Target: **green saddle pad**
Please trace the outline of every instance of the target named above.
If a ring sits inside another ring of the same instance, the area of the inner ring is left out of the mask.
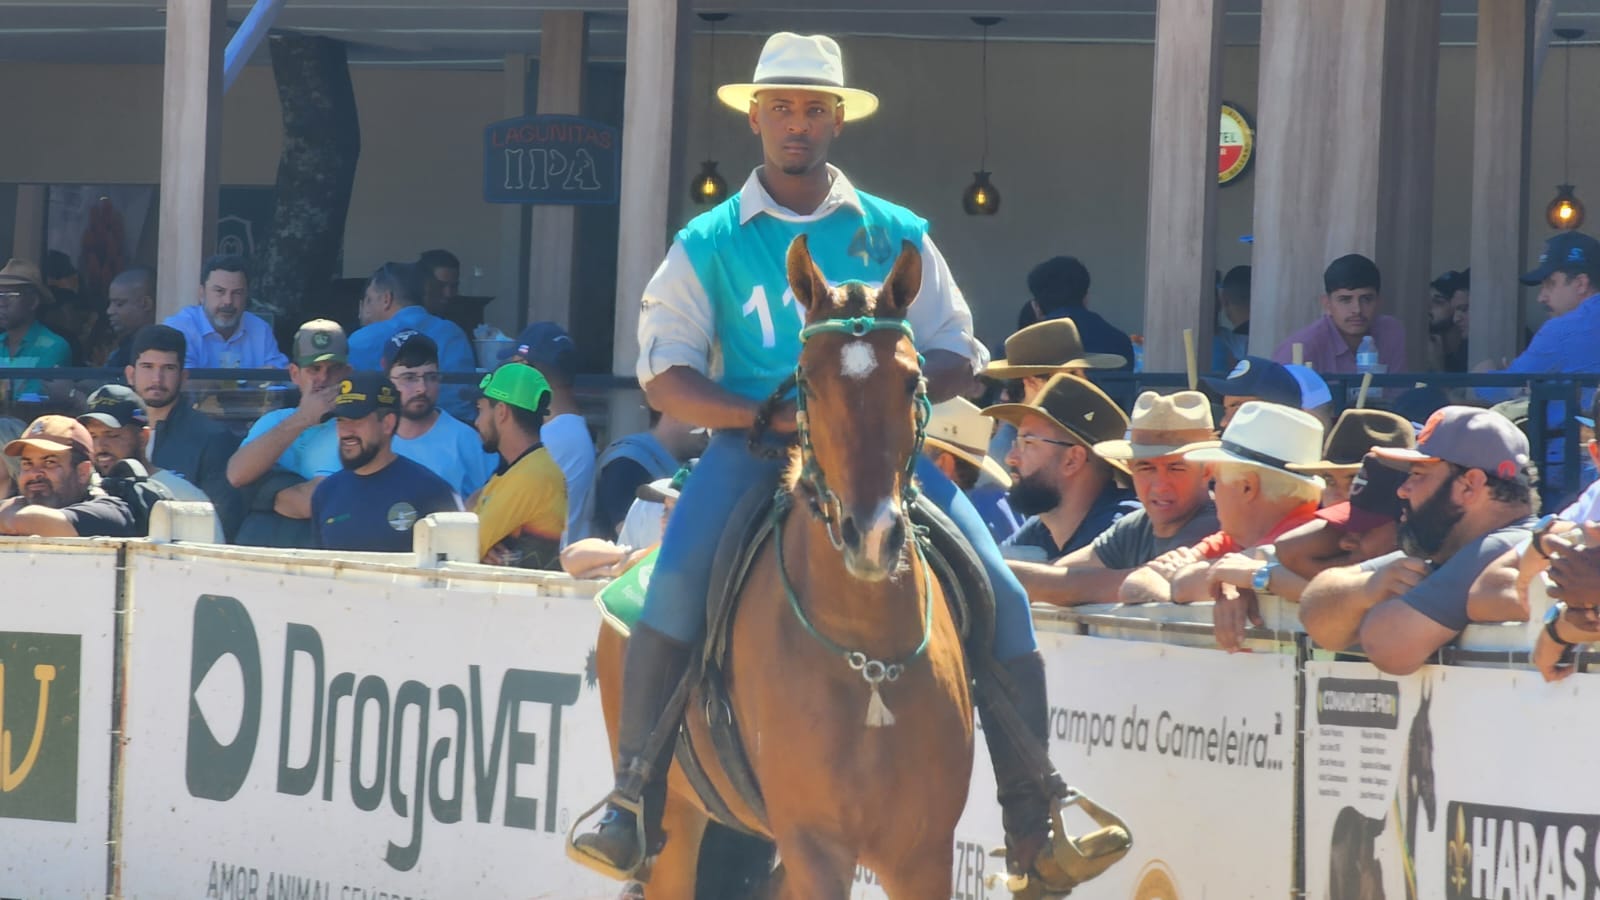
[[[658,546],[631,568],[613,581],[595,595],[595,601],[607,623],[624,636],[630,634],[642,611],[648,586],[659,552]]]

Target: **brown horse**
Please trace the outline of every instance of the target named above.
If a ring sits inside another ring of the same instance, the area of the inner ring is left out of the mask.
[[[782,862],[768,889],[773,897],[811,900],[848,897],[858,862],[874,871],[891,899],[950,897],[955,827],[965,805],[973,756],[973,710],[960,638],[940,588],[911,536],[906,503],[926,415],[925,383],[904,316],[921,283],[921,257],[907,242],[880,290],[854,283],[831,289],[813,262],[802,235],[788,249],[788,278],[807,319],[797,373],[801,446],[787,473],[790,511],[760,552],[743,587],[726,667],[731,708],[765,803],[765,819],[743,802],[716,758],[698,695],[689,701],[688,734],[713,783],[742,827],[771,839]],[[695,868],[709,813],[674,764],[663,825],[669,839],[650,871],[645,893],[650,900],[687,900],[694,896]],[[605,632],[597,650],[603,702],[614,751],[624,642]]]

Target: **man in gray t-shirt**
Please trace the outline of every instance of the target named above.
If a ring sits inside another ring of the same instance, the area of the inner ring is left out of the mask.
[[[1387,463],[1409,466],[1409,476],[1397,491],[1404,504],[1399,550],[1353,566],[1331,568],[1314,577],[1301,596],[1301,619],[1317,644],[1341,650],[1357,642],[1378,669],[1396,675],[1411,674],[1473,621],[1471,586],[1484,569],[1529,535],[1533,522],[1532,472],[1526,439],[1510,420],[1496,412],[1466,406],[1448,406],[1433,414],[1423,429],[1416,449],[1374,448],[1372,452]]]
[[[1113,603],[1127,574],[1170,549],[1194,544],[1219,529],[1203,466],[1184,459],[1186,451],[1216,445],[1209,402],[1200,392],[1183,391],[1166,397],[1147,391],[1136,400],[1126,439],[1096,443],[1092,449],[1098,456],[1127,465],[1142,508],[1123,516],[1083,547],[1050,564],[1012,561],[1008,563],[1027,589],[1031,601],[1066,606],[1090,603]]]

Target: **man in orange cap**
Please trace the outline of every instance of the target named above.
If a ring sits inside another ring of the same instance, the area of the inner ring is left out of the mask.
[[[140,537],[132,509],[122,500],[91,487],[93,442],[85,426],[72,418],[48,414],[33,421],[18,438],[5,445],[4,455],[20,458],[19,496],[0,502],[0,534],[51,537],[97,536]]]

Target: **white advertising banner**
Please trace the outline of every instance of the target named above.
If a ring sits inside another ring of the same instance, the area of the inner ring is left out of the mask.
[[[1600,895],[1600,782],[1589,775],[1591,749],[1600,745],[1600,718],[1593,715],[1600,692],[1600,674],[1575,675],[1558,684],[1545,684],[1534,671],[1430,667],[1404,679],[1384,675],[1366,663],[1311,662],[1306,673],[1305,808],[1307,895],[1335,900],[1435,898],[1470,900],[1592,900]]]
[[[4,555],[4,597],[0,603],[0,802],[0,898],[103,898],[108,894],[110,793],[117,547],[103,545],[84,549],[41,549]]]
[[[1289,655],[1241,654],[1089,637],[1042,630],[1038,638],[1045,657],[1051,705],[1051,755],[1066,780],[1127,821],[1134,838],[1129,855],[1094,881],[1073,891],[1074,900],[1184,900],[1188,898],[1281,898],[1289,895],[1293,873],[1295,659]],[[991,767],[980,734],[967,810],[958,828],[952,897],[962,900],[999,900],[1009,896],[1002,885],[986,886],[984,876],[1004,870],[1002,861],[984,858],[985,849],[1001,846],[1003,834]],[[1075,834],[1093,830],[1090,820],[1074,811],[1066,824]],[[858,883],[856,897],[883,897],[881,889]],[[1248,848],[1248,864],[1241,864],[1240,848]],[[857,882],[870,882],[870,873],[861,873]]]
[[[329,898],[369,900],[476,897],[614,898],[617,886],[567,861],[562,847],[570,818],[610,789],[611,768],[592,665],[599,614],[587,600],[493,593],[460,580],[447,588],[416,577],[333,579],[330,566],[272,567],[208,558],[175,560],[137,554],[130,565],[137,613],[130,647],[122,884],[127,898]]]

